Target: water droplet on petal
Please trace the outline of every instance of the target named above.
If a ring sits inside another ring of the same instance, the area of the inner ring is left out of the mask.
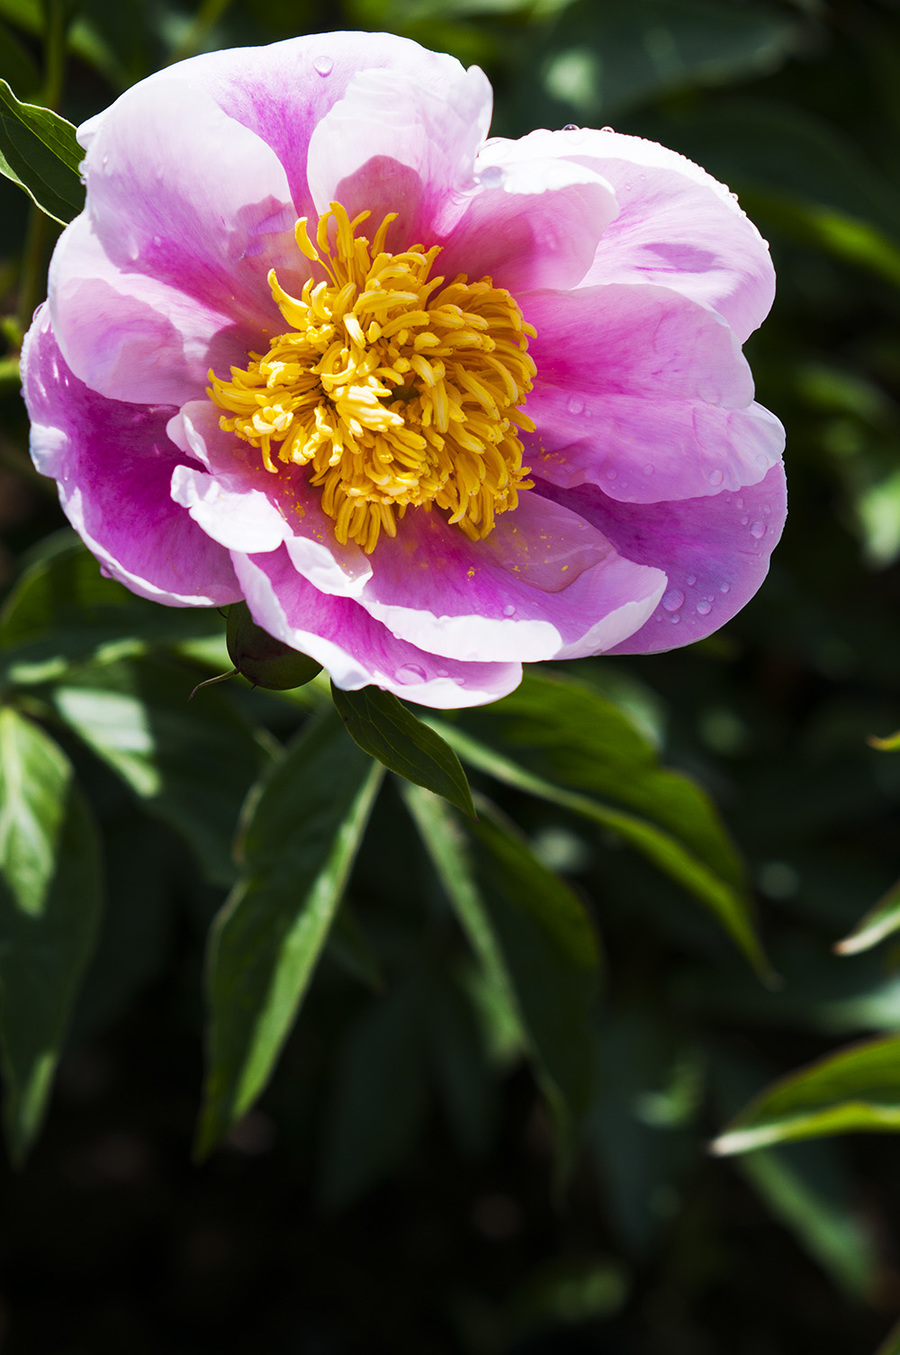
[[[717,487],[723,483],[724,477],[723,472],[719,469],[715,469],[708,472],[706,477],[710,485]]]
[[[696,605],[696,612],[702,616],[708,615],[712,607],[712,603],[708,600],[704,598],[699,601]]]
[[[679,614],[675,613],[675,614],[670,615],[669,620],[672,623],[679,623],[681,618]]]
[[[516,608],[511,604],[507,604],[503,609],[503,614],[507,617],[511,617],[515,615]]]
[[[760,467],[769,467],[769,458],[763,453],[758,453],[755,458],[756,465]]]
[[[687,586],[691,587],[695,586],[696,582],[696,576],[692,575],[688,575],[686,579]]]
[[[449,675],[447,670],[441,668],[436,670],[436,676],[439,678],[445,678]]]
[[[573,395],[568,398],[567,405],[568,411],[574,415],[578,415],[582,413],[584,409],[584,400],[579,396]]]
[[[723,594],[727,594],[730,590],[730,585],[727,583],[722,583],[720,586],[720,592]]]
[[[334,63],[331,57],[324,55],[320,55],[314,59],[313,65],[318,74],[323,77],[327,77],[332,71]]]
[[[427,677],[425,670],[418,665],[408,664],[398,669],[395,676],[397,681],[402,684],[407,685],[417,684],[425,681]]]
[[[581,130],[578,124],[565,124],[562,130],[568,132]]]
[[[761,521],[754,521],[750,527],[750,532],[753,537],[758,540],[762,538],[766,533],[766,525]]]
[[[492,188],[497,187],[502,184],[505,177],[505,172],[502,166],[496,165],[487,165],[480,173],[479,178],[482,185],[487,188]]]
[[[611,126],[607,125],[601,128],[601,131],[607,133],[613,133],[615,129]]]
[[[683,593],[678,589],[670,589],[664,595],[661,602],[662,608],[668,612],[675,612],[684,604],[685,598]]]
[[[606,478],[611,481],[617,480],[617,471],[612,468],[606,471]]]
[[[744,501],[742,497],[737,497],[734,501],[735,505],[738,509],[742,509],[744,506]]]
[[[746,526],[749,521],[749,515],[745,514],[740,519],[741,525]]]

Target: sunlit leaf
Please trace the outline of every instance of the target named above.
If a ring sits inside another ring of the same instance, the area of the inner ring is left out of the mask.
[[[60,748],[39,728],[11,708],[0,709],[0,1023],[5,1084],[4,1113],[6,1132],[13,1159],[21,1160],[40,1128],[71,1009],[93,946],[101,905],[99,850],[92,819],[75,782],[71,766]]]
[[[66,225],[81,211],[84,203],[84,187],[80,180],[79,167],[85,153],[76,140],[74,126],[51,110],[19,101],[5,80],[0,79],[0,173],[23,188],[42,211],[61,224]]]
[[[205,875],[212,881],[228,885],[234,878],[232,846],[242,802],[268,755],[251,729],[217,688],[205,689],[190,700],[194,674],[175,663],[149,657],[81,669],[51,689],[48,696],[57,714],[130,788],[149,809],[184,838],[191,847]]]
[[[356,691],[345,691],[333,686],[332,693],[335,706],[350,735],[363,750],[380,761],[384,766],[415,784],[442,796],[471,817],[475,816],[469,785],[456,753],[427,725],[415,717],[396,696],[372,686]]]
[[[900,1037],[892,1036],[848,1047],[778,1081],[754,1099],[713,1143],[713,1151],[724,1156],[788,1141],[849,1132],[900,1131]]]
[[[383,775],[382,768],[348,742],[338,719],[333,715],[305,730],[249,797],[240,842],[241,878],[215,922],[209,944],[207,985],[210,1016],[207,1084],[197,1149],[205,1155],[252,1104],[263,1088],[294,1021],[333,922]]]
[[[844,955],[853,955],[868,949],[877,944],[900,928],[900,882],[898,880],[847,936],[833,947],[837,953]]]

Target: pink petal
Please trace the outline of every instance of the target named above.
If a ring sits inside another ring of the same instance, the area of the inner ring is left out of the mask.
[[[293,239],[295,216],[285,173],[274,151],[252,132],[225,115],[208,94],[180,79],[160,76],[130,88],[99,121],[89,143],[84,169],[88,192],[87,207],[100,246],[122,273],[149,275],[215,311],[259,330],[276,332],[283,321],[266,281],[269,268],[276,267],[285,286],[291,286],[309,273]]]
[[[460,66],[447,70],[441,82],[425,84],[420,76],[402,76],[391,70],[364,69],[351,81],[345,93],[313,131],[309,145],[308,179],[317,213],[325,211],[333,199],[343,203],[351,217],[364,210],[371,210],[375,226],[389,210],[400,213],[389,238],[396,244],[434,243],[435,231],[440,237],[442,217],[451,226],[459,214],[459,196],[475,188],[474,162],[490,122],[492,95],[488,80],[476,66],[466,71]]]
[[[103,398],[83,385],[67,368],[53,336],[47,306],[40,308],[24,345],[22,365],[24,393],[32,421],[32,455],[39,471],[58,480],[61,503],[70,521],[107,571],[137,594],[174,606],[222,605],[242,596],[227,552],[211,540],[169,496],[170,475],[181,457],[164,430],[172,408],[140,407]]]
[[[271,634],[322,663],[337,686],[351,691],[373,684],[417,704],[438,708],[455,708],[483,704],[510,693],[521,681],[521,667],[514,663],[463,663],[429,654],[392,635],[352,599],[324,595],[296,573],[285,550],[254,557],[234,555],[235,568],[254,620]]]
[[[427,651],[468,662],[478,660],[523,662],[594,654],[612,647],[641,627],[658,602],[666,582],[662,572],[623,560],[600,533],[574,512],[524,491],[515,510],[498,516],[493,532],[481,542],[473,542],[432,512],[408,512],[395,539],[382,537],[372,557],[372,577],[359,596],[362,606],[394,634]]]
[[[481,152],[477,164],[479,188],[468,196],[463,212],[448,236],[433,237],[444,247],[435,269],[450,278],[461,272],[473,280],[490,275],[495,285],[516,294],[537,288],[568,288],[578,283],[592,263],[599,238],[618,210],[613,190],[593,170],[570,161],[548,159],[518,162],[506,168],[492,163],[489,150]]]
[[[581,513],[609,538],[625,558],[664,570],[669,581],[659,605],[645,625],[614,648],[615,653],[644,653],[666,650],[704,638],[734,616],[756,593],[768,572],[769,558],[780,537],[786,516],[786,497],[783,467],[778,463],[759,484],[734,493],[670,503],[632,505],[613,500],[590,485],[568,491],[548,490],[554,498]]]
[[[255,346],[254,330],[236,326],[227,316],[154,277],[127,271],[112,263],[97,238],[90,215],[83,213],[64,231],[56,247],[50,269],[49,298],[53,328],[70,371],[97,392],[109,398],[143,404],[181,404],[205,390],[210,367],[227,372],[232,364],[245,366],[247,351]]]
[[[769,312],[774,295],[774,273],[766,244],[726,188],[689,160],[652,142],[611,132],[580,128],[572,131],[537,131],[514,142],[493,140],[490,151],[502,164],[547,154],[561,156],[589,166],[611,183],[621,209],[600,240],[593,265],[583,278],[583,285],[611,282],[643,282],[669,286],[696,301],[713,308],[730,323],[742,343]]]

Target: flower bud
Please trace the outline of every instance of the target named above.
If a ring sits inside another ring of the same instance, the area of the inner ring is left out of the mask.
[[[288,690],[305,685],[321,671],[321,665],[313,659],[273,637],[254,622],[246,603],[242,601],[229,605],[227,617],[226,642],[229,656],[237,671],[256,686],[272,690]]]

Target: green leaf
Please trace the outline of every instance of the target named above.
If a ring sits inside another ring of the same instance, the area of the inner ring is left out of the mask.
[[[74,665],[90,660],[104,663],[157,646],[221,634],[225,626],[216,608],[168,608],[136,596],[118,582],[102,576],[99,564],[71,531],[65,530],[41,543],[41,554],[22,574],[0,612],[0,685],[27,686],[57,679]]]
[[[514,1013],[521,1037],[552,1110],[559,1132],[562,1163],[566,1165],[574,1148],[580,1123],[589,1104],[591,1084],[591,1047],[588,1021],[597,995],[600,960],[595,936],[581,903],[569,888],[538,861],[525,842],[479,806],[483,818],[471,831],[476,840],[474,850],[447,809],[435,797],[406,786],[404,798],[460,922],[502,1004]]]
[[[706,795],[688,779],[659,768],[652,746],[611,703],[589,689],[562,679],[530,676],[517,692],[492,706],[489,712],[468,712],[465,720],[486,740],[481,743],[456,726],[429,721],[466,762],[507,785],[550,802],[613,830],[703,902],[764,977],[771,973],[753,928],[751,903],[738,858]],[[646,816],[640,818],[580,792],[582,787],[636,807]],[[499,750],[510,746],[539,772],[531,771]]]
[[[248,725],[218,689],[206,689],[190,700],[193,674],[178,663],[149,657],[84,669],[51,689],[47,697],[59,717],[123,780],[152,813],[180,834],[191,848],[208,880],[229,886],[233,880],[232,844],[243,802],[267,755]]]
[[[372,686],[356,691],[345,691],[331,685],[334,704],[349,734],[360,747],[390,770],[419,786],[443,797],[474,819],[475,812],[467,779],[456,754],[434,730],[415,717],[397,697]]]
[[[209,1061],[204,1110],[198,1138],[198,1152],[204,1156],[251,1105],[264,1086],[292,1026],[332,924],[383,775],[382,769],[348,743],[338,720],[332,715],[304,730],[279,763],[262,780],[248,799],[240,844],[242,876],[212,927],[208,951]]]
[[[900,730],[892,735],[882,738],[875,736],[870,736],[869,741],[870,745],[882,751],[900,751]]]
[[[743,1110],[713,1143],[713,1151],[721,1155],[744,1152],[778,1143],[826,1135],[863,1131],[900,1131],[900,1036],[891,1036],[848,1047],[772,1084]]]
[[[0,709],[0,1021],[5,1087],[4,1117],[11,1156],[20,1162],[40,1128],[72,1005],[93,946],[101,905],[99,850],[92,819],[76,785],[71,765],[58,747],[43,731],[10,708]]]
[[[76,140],[74,126],[51,110],[19,101],[5,80],[0,79],[0,173],[23,188],[44,213],[64,225],[80,213],[84,204],[84,188],[80,179],[79,167],[85,153]]]
[[[898,880],[848,935],[835,945],[834,950],[840,955],[854,955],[873,947],[900,928],[900,880]]]

